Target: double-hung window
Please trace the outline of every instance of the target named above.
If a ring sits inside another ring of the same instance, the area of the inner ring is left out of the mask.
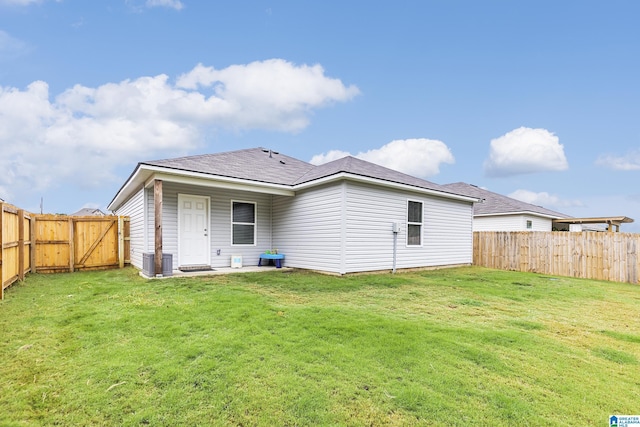
[[[240,202],[232,201],[232,245],[255,245],[256,235],[256,207],[255,203],[245,202]]]
[[[407,246],[421,246],[422,244],[423,211],[423,203],[415,201],[408,201],[407,218]]]

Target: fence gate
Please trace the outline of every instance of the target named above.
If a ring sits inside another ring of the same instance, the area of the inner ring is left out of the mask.
[[[54,215],[36,215],[35,227],[36,231],[36,257],[34,270],[41,273],[115,268],[123,266],[125,261],[124,238],[124,224],[129,218],[112,216],[96,217],[92,216],[76,217],[69,217]]]

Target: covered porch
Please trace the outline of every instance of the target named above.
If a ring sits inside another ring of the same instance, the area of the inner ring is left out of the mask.
[[[634,220],[625,216],[617,216],[613,217],[597,217],[575,218],[554,219],[553,221],[554,229],[556,225],[565,226],[561,229],[572,231],[584,231],[582,230],[571,230],[571,225],[606,225],[606,232],[620,232],[620,225],[626,223],[633,223]]]
[[[258,268],[259,255],[272,249],[271,212],[272,196],[276,195],[292,197],[295,193],[290,190],[254,185],[238,184],[209,179],[189,179],[163,174],[155,174],[145,182],[150,206],[147,219],[153,226],[153,236],[148,236],[149,248],[153,247],[155,276],[162,276],[163,272],[162,260],[163,254],[172,253],[174,260],[173,271],[175,276],[206,274],[224,274],[265,270],[270,267]],[[203,201],[206,211],[202,220],[194,219],[192,223],[185,223],[185,218],[192,213],[195,219],[197,213],[193,211],[186,211],[183,205],[199,198]],[[232,258],[234,254],[244,256],[245,262],[241,269],[232,268],[228,265],[221,265],[221,259]],[[211,265],[210,271],[189,271],[189,266],[205,267]],[[186,254],[193,254],[199,252],[193,248],[201,248],[202,256],[186,259]]]

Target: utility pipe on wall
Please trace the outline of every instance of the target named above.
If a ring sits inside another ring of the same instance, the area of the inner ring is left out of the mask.
[[[392,273],[395,274],[396,270],[397,248],[397,239],[400,228],[400,223],[394,222],[393,224],[392,222],[393,242],[393,262]]]

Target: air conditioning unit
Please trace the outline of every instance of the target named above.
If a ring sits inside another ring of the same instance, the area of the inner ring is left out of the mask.
[[[143,272],[146,276],[151,277],[155,277],[155,254],[152,252],[148,253],[143,253]],[[162,275],[166,277],[172,276],[173,267],[172,266],[172,254],[163,253],[162,260]]]

